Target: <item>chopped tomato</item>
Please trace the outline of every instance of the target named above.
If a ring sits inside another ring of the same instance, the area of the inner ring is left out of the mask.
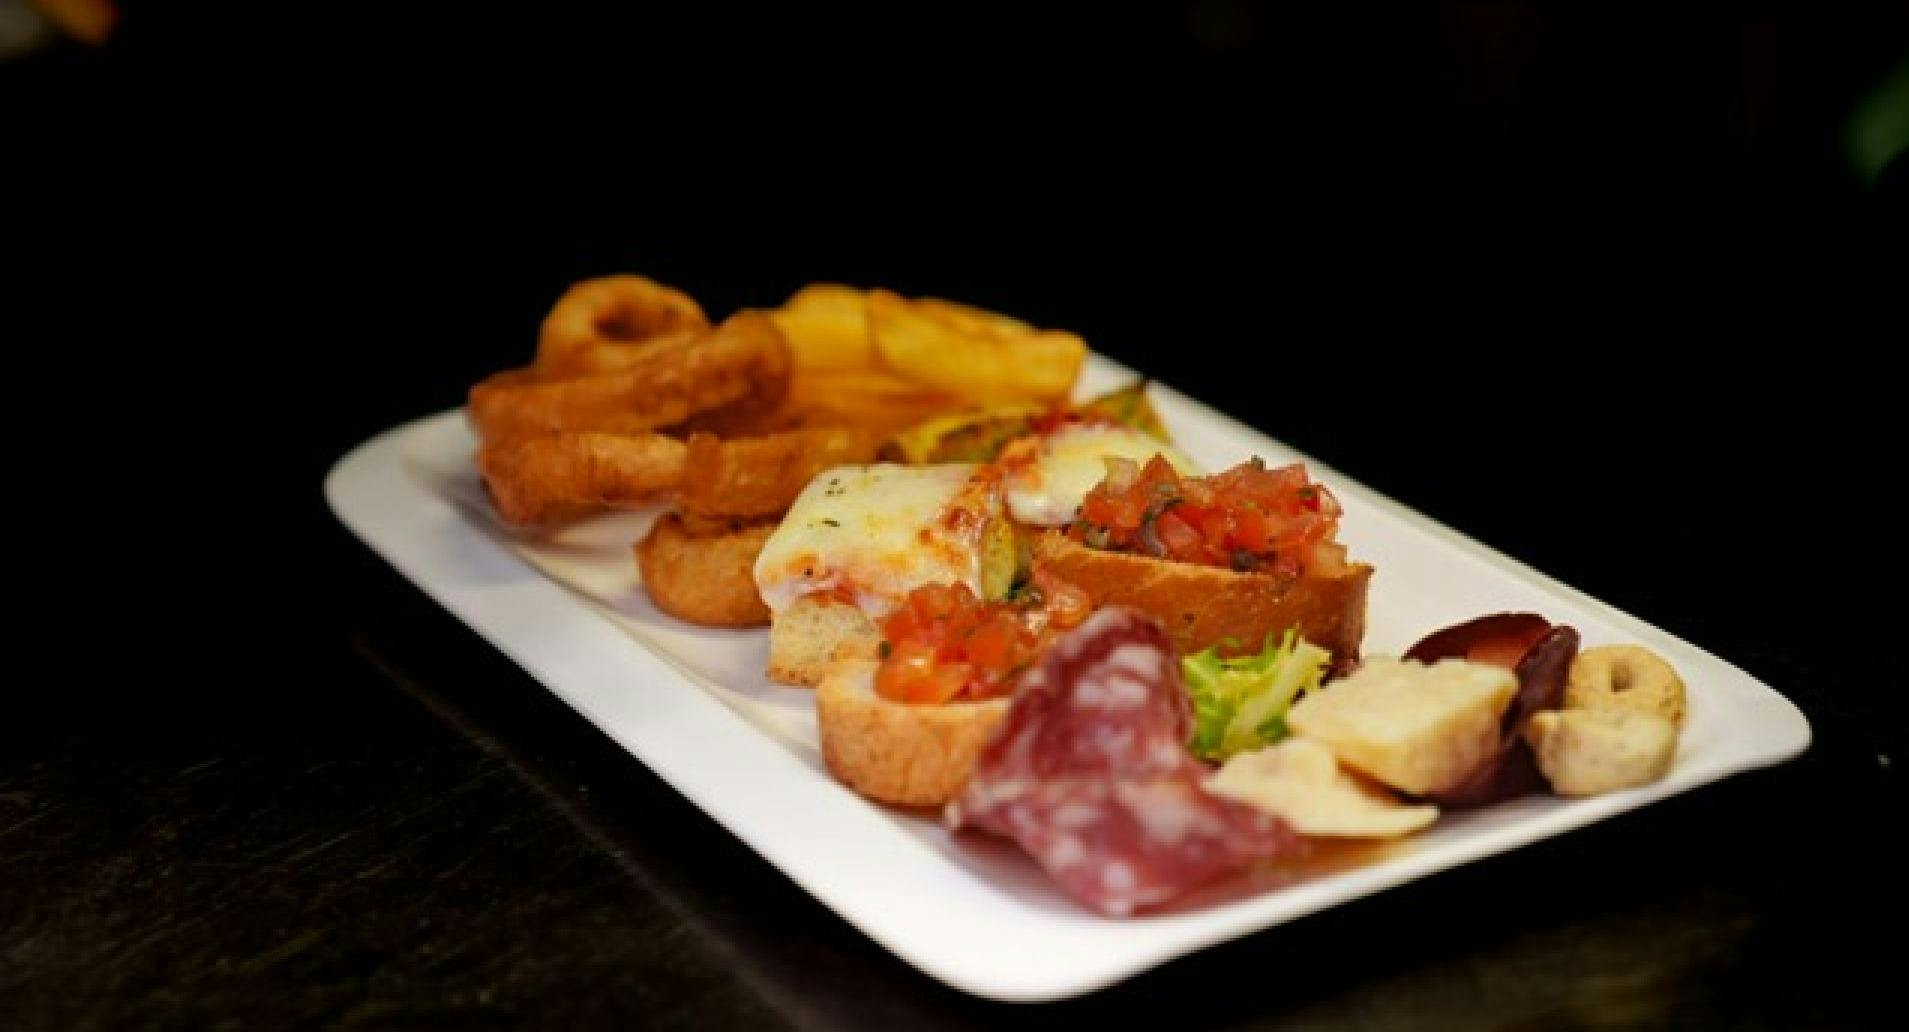
[[[1200,531],[1170,509],[1155,519],[1155,531],[1162,546],[1169,555],[1192,554],[1202,549],[1206,543]]]
[[[934,668],[930,677],[917,683],[913,693],[902,701],[920,704],[945,704],[955,699],[967,687],[973,676],[970,664],[955,662],[938,665]]]
[[[1043,642],[1049,619],[1048,609],[1030,602],[983,601],[964,585],[926,585],[915,589],[882,623],[885,656],[876,676],[876,691],[884,697],[898,702],[935,704],[993,698],[1011,691],[1013,676],[1032,662]]]
[[[893,701],[922,704],[986,700],[1011,693],[1018,674],[1033,663],[1055,633],[1081,624],[1093,609],[1090,597],[1077,587],[1044,572],[1014,601],[983,601],[964,585],[927,585],[916,588],[881,624],[884,657],[876,675],[876,693]]]
[[[1010,665],[1013,658],[1019,630],[1014,622],[994,619],[984,622],[968,634],[965,643],[966,656],[972,663],[984,668],[1002,669]]]
[[[1050,625],[1056,629],[1065,630],[1079,625],[1090,615],[1093,607],[1091,598],[1082,588],[1059,579],[1046,571],[1040,571],[1035,574],[1034,587],[1041,597],[1046,608]]]
[[[928,642],[915,640],[891,645],[878,677],[877,687],[880,694],[898,701],[917,701],[919,696],[931,694],[937,689],[934,678],[936,648]]]
[[[1255,507],[1247,506],[1234,513],[1230,530],[1241,547],[1254,554],[1262,554],[1272,550],[1272,525],[1266,516]]]
[[[1141,468],[1111,462],[1108,478],[1087,495],[1071,535],[1091,546],[1210,566],[1301,575],[1318,546],[1333,539],[1341,511],[1335,498],[1321,485],[1311,483],[1302,464],[1270,469],[1256,459],[1210,477],[1181,477],[1165,459],[1157,455]]]

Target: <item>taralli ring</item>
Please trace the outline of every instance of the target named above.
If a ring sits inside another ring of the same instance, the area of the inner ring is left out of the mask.
[[[1581,651],[1571,665],[1566,687],[1564,704],[1567,709],[1630,709],[1659,715],[1681,728],[1686,710],[1686,691],[1684,683],[1670,663],[1652,651],[1636,645],[1605,645]]]

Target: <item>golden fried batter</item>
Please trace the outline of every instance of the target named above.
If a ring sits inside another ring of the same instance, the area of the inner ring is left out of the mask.
[[[972,408],[975,403],[948,395],[913,389],[898,392],[888,388],[893,379],[886,374],[828,370],[816,371],[796,369],[781,405],[765,408],[748,402],[711,409],[670,428],[670,433],[682,435],[704,432],[725,438],[759,436],[795,429],[848,426],[887,436],[928,419]]]
[[[583,281],[570,286],[542,323],[534,369],[542,379],[610,372],[636,364],[648,351],[672,341],[686,340],[709,331],[708,319],[694,298],[639,275],[613,275]]]
[[[672,338],[651,344],[629,365],[614,372],[547,380],[521,370],[497,374],[471,388],[468,410],[474,425],[485,440],[496,440],[528,433],[570,430],[610,430],[629,433],[679,423],[699,412],[742,401],[773,408],[787,391],[792,360],[780,332],[766,315],[745,310],[709,332],[691,339]]]
[[[682,519],[672,514],[660,518],[648,537],[635,546],[636,559],[645,589],[660,609],[683,620],[703,625],[733,627],[763,626],[769,623],[769,612],[759,596],[752,569],[765,542],[775,530],[776,520],[731,523],[727,531],[706,536],[692,536]]]
[[[835,466],[871,462],[879,446],[880,435],[866,430],[839,427],[795,430],[763,437],[723,441],[710,434],[692,434],[688,441],[684,477],[677,496],[685,512],[708,517],[760,517],[783,513],[816,475]]]
[[[637,505],[675,487],[682,480],[687,447],[683,442],[655,433],[624,435],[587,431],[521,435],[487,443],[477,453],[477,463],[498,511],[505,521],[517,525],[543,524],[580,516],[600,508]]]

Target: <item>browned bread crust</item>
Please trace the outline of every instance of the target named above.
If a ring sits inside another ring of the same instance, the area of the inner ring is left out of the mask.
[[[969,778],[977,756],[1011,703],[1008,699],[933,705],[902,704],[878,696],[872,688],[876,664],[868,660],[838,663],[818,685],[815,694],[821,745],[825,762],[837,778],[862,795],[890,804],[927,807],[943,805],[957,794]]]
[[[1335,675],[1357,666],[1364,632],[1367,589],[1373,567],[1353,562],[1332,575],[1312,574],[1297,580],[1285,580],[1266,573],[1247,573],[1094,549],[1054,532],[1036,540],[1033,551],[1035,568],[1083,589],[1097,606],[1115,604],[1138,608],[1162,619],[1180,653],[1196,652],[1215,645],[1227,656],[1258,651],[1267,635],[1295,626],[1302,638],[1330,651]]]

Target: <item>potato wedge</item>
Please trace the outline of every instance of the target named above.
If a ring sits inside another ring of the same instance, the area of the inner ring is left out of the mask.
[[[769,313],[788,341],[797,371],[873,369],[879,362],[868,331],[866,313],[867,291],[836,284],[818,283],[802,287],[779,309]]]
[[[843,426],[887,434],[940,415],[961,411],[974,405],[972,401],[920,385],[888,372],[877,370],[824,370],[799,373],[792,381],[784,406],[784,418],[790,426]]]
[[[798,391],[807,397],[814,398],[840,394],[847,394],[862,397],[909,397],[944,394],[889,370],[872,369],[837,369],[808,371],[798,377],[800,382],[792,385],[792,392]]]
[[[977,400],[1063,400],[1070,394],[1085,358],[1086,344],[1078,335],[1058,330],[1037,330],[1018,320],[963,305],[931,299],[909,300],[882,289],[868,294],[868,331],[881,358],[893,371],[930,388]]]
[[[705,412],[668,428],[671,435],[682,437],[699,432],[712,433],[723,438],[754,437],[808,428],[844,428],[864,430],[885,436],[925,420],[973,408],[975,402],[927,389],[882,370],[797,370],[789,384],[787,394],[779,405],[769,409],[758,405],[739,404]]]

